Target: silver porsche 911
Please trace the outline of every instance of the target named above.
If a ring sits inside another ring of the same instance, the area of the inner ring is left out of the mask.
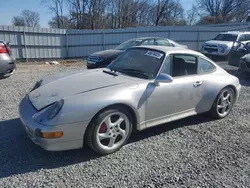
[[[20,118],[31,140],[46,150],[54,151],[67,150],[81,148],[86,143],[95,151],[101,155],[109,154],[118,150],[127,142],[133,130],[141,130],[158,125],[201,113],[207,113],[216,118],[223,118],[227,116],[238,99],[241,88],[238,78],[231,75],[200,53],[188,49],[158,46],[142,46],[130,48],[106,68],[89,70],[61,77],[47,78],[38,81],[34,87],[24,98],[20,103],[19,110]]]

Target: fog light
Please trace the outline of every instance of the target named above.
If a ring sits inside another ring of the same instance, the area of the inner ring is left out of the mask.
[[[42,138],[52,139],[55,138],[59,138],[63,136],[63,132],[61,131],[57,132],[41,132],[41,134],[40,134]]]

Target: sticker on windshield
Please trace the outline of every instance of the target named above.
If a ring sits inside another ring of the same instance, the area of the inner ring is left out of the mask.
[[[153,51],[147,51],[147,53],[145,53],[145,56],[150,56],[158,59],[162,59],[161,58],[164,54],[159,52]]]

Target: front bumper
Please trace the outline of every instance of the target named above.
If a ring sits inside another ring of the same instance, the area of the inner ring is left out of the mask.
[[[98,68],[100,67],[96,65],[98,64],[91,64],[87,63],[87,69],[93,69]]]
[[[211,48],[211,49],[206,47],[202,47],[201,52],[202,53],[206,55],[216,56],[223,57],[228,56],[230,51],[229,49],[225,49],[225,50],[226,51],[222,52],[217,48]]]
[[[213,52],[209,52],[205,50],[200,51],[205,55],[216,56],[220,57],[224,57],[228,56],[229,53],[225,53]]]
[[[28,96],[27,96],[20,102],[19,109],[19,115],[22,123],[25,129],[27,134],[32,141],[46,150],[51,151],[59,151],[75,149],[82,148],[83,146],[83,139],[85,130],[87,126],[86,122],[82,122],[63,125],[50,126],[41,124],[34,120],[33,117],[38,111],[34,108],[28,98]],[[41,137],[36,134],[37,130],[39,130],[42,132],[54,132],[61,131],[63,132],[63,136],[61,138],[47,139]]]

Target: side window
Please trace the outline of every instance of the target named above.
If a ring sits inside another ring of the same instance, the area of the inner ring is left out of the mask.
[[[149,39],[144,41],[139,45],[154,45],[154,39]]]
[[[175,77],[179,76],[192,75],[197,74],[197,57],[190,55],[173,55],[172,64],[172,76]]]
[[[246,41],[250,41],[250,34],[246,34],[245,37]]]
[[[165,61],[162,67],[161,72],[161,73],[165,73],[171,75],[171,56],[168,56]]]
[[[156,41],[156,45],[161,46],[170,46],[170,44],[168,40],[161,39],[157,39]]]
[[[239,37],[238,41],[246,41],[244,33],[243,35],[242,33]]]
[[[216,69],[214,65],[208,61],[202,58],[199,59],[198,68],[198,73],[202,74],[204,73],[208,73],[214,71]]]

